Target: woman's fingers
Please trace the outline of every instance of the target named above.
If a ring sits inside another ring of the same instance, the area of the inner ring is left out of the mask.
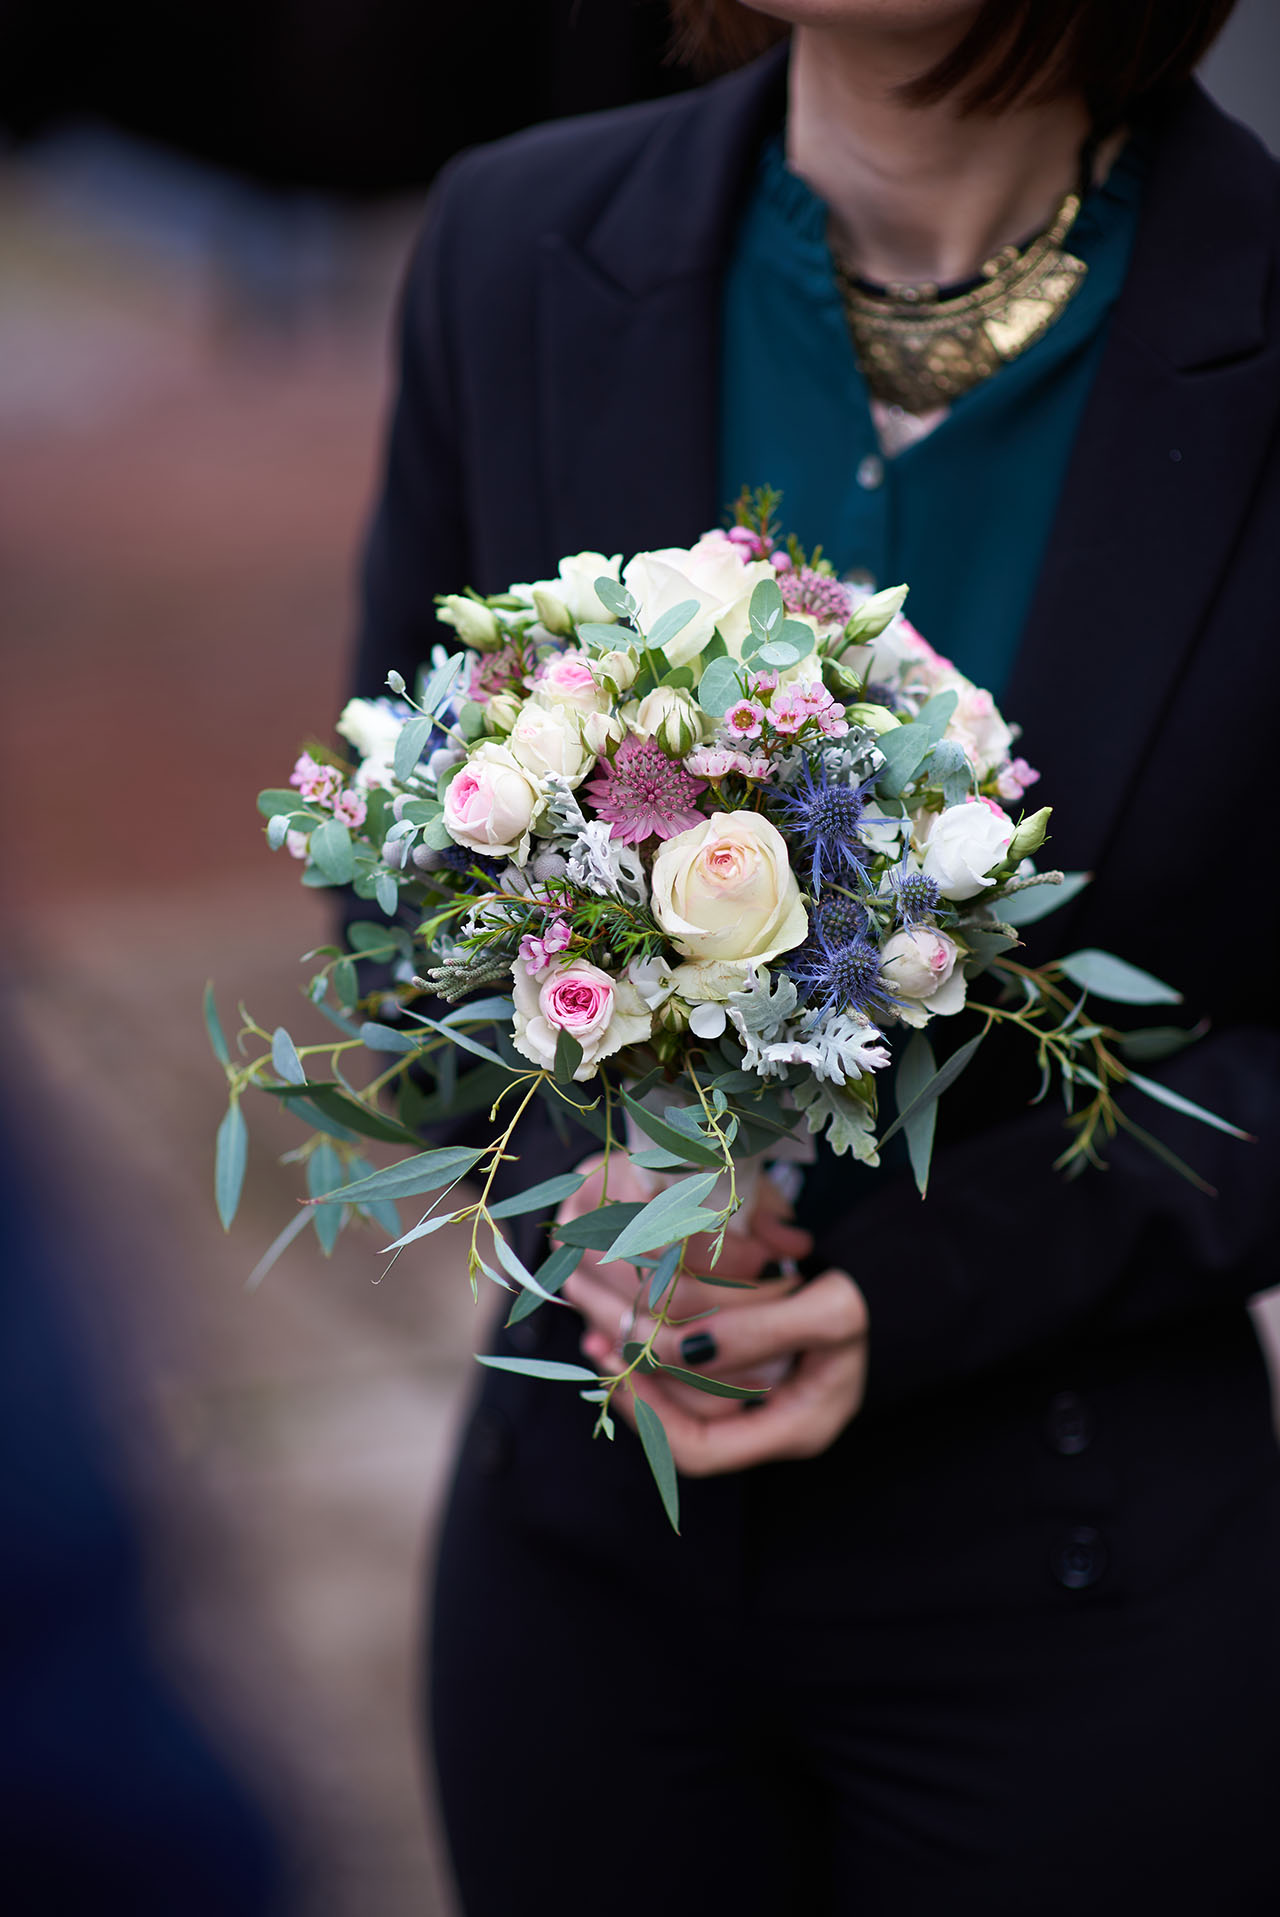
[[[747,1372],[753,1367],[799,1351],[827,1350],[865,1337],[868,1313],[861,1292],[847,1273],[831,1269],[812,1282],[762,1300],[755,1298],[699,1327],[714,1340],[715,1352],[695,1361],[710,1376]],[[654,1352],[663,1363],[688,1365],[691,1361],[681,1348],[689,1334],[678,1327],[659,1332]]]

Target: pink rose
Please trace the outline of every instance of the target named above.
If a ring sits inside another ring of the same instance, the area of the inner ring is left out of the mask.
[[[595,1075],[599,1061],[629,1044],[642,1042],[652,1034],[652,1015],[634,985],[626,978],[616,979],[586,961],[578,960],[547,969],[539,985],[519,960],[513,968],[514,1025],[512,1037],[515,1048],[543,1070],[553,1067],[560,1032],[567,1032],[581,1046],[583,1057],[574,1077],[583,1081]]]
[[[567,650],[552,656],[539,668],[535,678],[534,696],[546,706],[568,706],[581,713],[604,713],[609,711],[611,702],[608,692],[598,683],[591,670],[587,654],[578,650]]]
[[[900,1002],[897,1013],[902,1022],[912,1026],[923,1026],[931,1015],[950,1015],[964,1008],[966,987],[963,971],[956,968],[960,949],[950,937],[934,928],[921,925],[898,932],[887,941],[881,951],[881,973]]]
[[[519,864],[527,855],[529,834],[533,817],[541,802],[539,787],[506,747],[488,741],[476,748],[451,781],[444,798],[443,821],[451,837],[460,844],[487,857],[514,857]]]

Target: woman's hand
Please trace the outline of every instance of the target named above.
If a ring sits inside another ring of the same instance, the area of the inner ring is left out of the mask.
[[[688,1273],[678,1280],[669,1313],[679,1328],[673,1335],[677,1348],[692,1337],[706,1339],[713,1318],[763,1298],[789,1295],[800,1282],[793,1263],[811,1250],[811,1236],[790,1223],[790,1206],[772,1181],[762,1179],[746,1230],[729,1230],[713,1274],[731,1284],[711,1285]],[[587,1320],[582,1346],[585,1355],[604,1369],[604,1360],[631,1339],[647,1339],[655,1321],[642,1310],[649,1280],[626,1261],[604,1262],[598,1253],[587,1250],[560,1294]],[[626,1202],[648,1200],[660,1186],[617,1150],[610,1156],[609,1198]],[[596,1209],[601,1202],[603,1158],[586,1159],[578,1169],[588,1174],[585,1185],[559,1209],[563,1221]],[[691,1415],[714,1419],[733,1414],[737,1404],[672,1382],[672,1389]],[[704,1235],[689,1239],[686,1260],[691,1272],[711,1271],[712,1238]],[[777,1377],[790,1359],[784,1359],[773,1369],[729,1376],[717,1366],[715,1375],[735,1384],[764,1385]],[[785,1270],[767,1279],[762,1276],[767,1266],[782,1263]],[[700,1362],[686,1353],[672,1361],[683,1364]],[[609,1368],[621,1371],[625,1363],[619,1354]]]
[[[810,1236],[787,1222],[791,1208],[767,1179],[761,1183],[748,1234],[729,1232],[715,1273],[751,1288],[726,1290],[687,1276],[678,1281],[672,1325],[659,1333],[654,1348],[659,1359],[733,1384],[771,1384],[764,1399],[747,1402],[706,1394],[665,1374],[632,1375],[630,1386],[614,1394],[613,1406],[634,1425],[631,1390],[651,1404],[664,1423],[677,1468],[688,1475],[713,1475],[772,1461],[815,1456],[826,1450],[861,1407],[866,1377],[868,1316],[862,1293],[848,1274],[832,1269],[805,1286],[793,1274],[761,1281],[761,1273],[771,1260],[803,1258],[811,1247]],[[562,1293],[588,1320],[582,1350],[605,1376],[625,1369],[621,1346],[633,1338],[646,1340],[654,1321],[640,1310],[647,1279],[637,1280],[634,1267],[587,1252]],[[610,1166],[609,1197],[632,1201],[653,1196],[651,1183],[619,1153]],[[600,1160],[585,1161],[588,1181],[561,1210],[561,1217],[582,1215],[600,1204]],[[690,1240],[689,1258],[696,1263],[710,1258],[710,1239]],[[702,1349],[688,1342],[701,1335]]]

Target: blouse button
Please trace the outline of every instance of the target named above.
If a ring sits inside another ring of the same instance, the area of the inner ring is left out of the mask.
[[[857,467],[855,476],[857,483],[862,489],[870,491],[878,489],[884,481],[884,465],[882,459],[874,454],[868,454],[861,459]]]

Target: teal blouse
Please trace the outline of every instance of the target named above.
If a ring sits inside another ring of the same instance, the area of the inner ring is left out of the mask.
[[[889,459],[881,454],[826,241],[827,207],[785,163],[781,139],[774,136],[763,152],[750,199],[738,229],[724,295],[719,461],[721,499],[732,502],[746,485],[770,484],[783,492],[781,522],[810,548],[820,543],[840,574],[856,573],[877,587],[909,583],[907,614],[924,636],[973,680],[1000,696],[1012,669],[1077,428],[1101,352],[1107,319],[1126,274],[1137,223],[1144,169],[1141,145],[1130,139],[1104,184],[1089,192],[1066,245],[1090,268],[1078,293],[1039,341],[961,398],[934,432]]]

